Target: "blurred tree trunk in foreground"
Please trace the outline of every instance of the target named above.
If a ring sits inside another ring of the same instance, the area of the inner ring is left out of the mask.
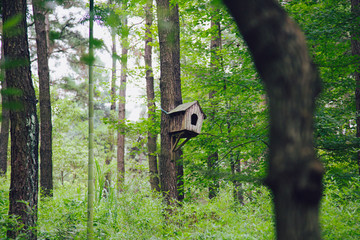
[[[300,240],[304,239],[311,240],[320,239],[319,214],[319,206],[322,193],[322,180],[323,168],[315,153],[313,141],[313,120],[315,105],[315,99],[320,91],[320,80],[316,69],[308,53],[305,37],[298,26],[291,20],[280,6],[277,1],[271,0],[236,1],[223,0],[232,14],[253,56],[256,67],[265,85],[269,98],[270,120],[270,148],[269,171],[266,182],[274,194],[277,240]]]

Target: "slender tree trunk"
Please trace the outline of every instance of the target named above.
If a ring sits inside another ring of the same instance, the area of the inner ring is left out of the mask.
[[[7,168],[7,164],[9,133],[10,122],[9,115],[8,102],[8,98],[6,94],[2,93],[1,95],[2,99],[1,103],[2,105],[1,122],[0,143],[0,176],[6,176]],[[1,73],[1,82],[2,90],[4,90],[7,88],[6,83],[5,72],[2,68]],[[4,60],[4,56],[3,45],[2,43],[1,52],[1,61],[3,64]]]
[[[116,33],[114,28],[111,28],[112,46],[112,68],[111,83],[110,96],[111,94],[110,112],[109,116],[110,120],[114,120],[114,118],[116,110],[116,87],[117,69],[116,71],[117,63],[116,65],[117,59],[116,38]],[[114,129],[109,129],[109,152],[107,153],[105,163],[107,166],[110,165],[113,156],[115,141],[113,130]],[[109,169],[105,176],[105,187],[108,191],[111,185],[111,177],[112,173],[110,169]],[[113,0],[109,0],[109,4],[113,4]]]
[[[244,200],[242,188],[242,184],[238,179],[237,181],[237,176],[239,176],[241,172],[241,163],[239,157],[239,152],[236,157],[231,152],[230,157],[231,172],[234,178],[232,181],[234,188],[233,194],[234,198],[234,201],[243,205],[244,205]],[[228,134],[230,135],[231,133],[231,125],[229,120],[227,123]],[[231,99],[228,99],[227,104],[227,109],[230,109],[231,101]]]
[[[5,66],[7,87],[16,91],[12,94],[8,95],[10,104],[11,138],[11,180],[9,198],[9,215],[13,215],[19,217],[19,221],[24,225],[24,228],[7,230],[7,238],[16,238],[20,232],[26,233],[28,239],[36,239],[36,230],[38,198],[38,140],[39,128],[36,110],[36,97],[31,77],[30,62],[27,33],[26,14],[27,4],[25,0],[7,0],[2,2],[3,12],[3,23],[10,21],[14,21],[19,16],[19,21],[15,22],[15,25],[9,29],[4,30],[4,53],[6,61]],[[17,34],[13,34],[15,30]]]
[[[235,158],[234,153],[231,153],[230,156],[231,173],[234,178],[232,181],[234,188],[233,193],[234,201],[243,205],[244,204],[244,200],[242,188],[242,184],[237,178],[241,172],[241,163],[239,159],[239,153]],[[229,121],[227,123],[228,134],[230,135],[231,133],[231,125]],[[230,109],[231,102],[231,98],[227,103],[227,109]]]
[[[234,186],[233,197],[234,195],[234,200],[242,205],[244,205],[244,198],[243,193],[242,184],[240,181],[236,180],[237,174],[238,176],[241,172],[241,162],[239,156],[238,156],[235,158],[232,153],[231,156],[231,165],[232,175],[234,176],[234,180],[232,181]]]
[[[89,55],[90,59],[88,63],[89,67],[89,77],[88,75],[89,80],[88,111],[89,124],[88,127],[89,134],[88,143],[88,197],[87,220],[87,239],[90,240],[94,239],[93,219],[94,217],[94,201],[95,197],[94,188],[95,183],[94,180],[94,151],[93,147],[94,143],[94,100],[93,65],[94,54],[93,45],[93,33],[94,11],[94,0],[90,0],[89,13],[90,11],[89,32]]]
[[[145,53],[144,60],[145,58],[146,78],[147,101],[148,113],[148,118],[153,124],[155,119],[154,80],[152,68],[152,48],[151,43],[153,42],[151,29],[153,21],[153,0],[147,0],[145,8],[145,14],[146,12],[145,21]],[[156,154],[157,144],[157,136],[154,132],[151,126],[148,132],[148,140],[147,144],[148,152],[149,170],[150,174],[150,185],[152,190],[155,191],[160,192],[160,186],[158,173],[157,158]]]
[[[211,23],[212,35],[210,47],[211,54],[210,63],[210,72],[212,77],[216,76],[216,74],[219,70],[220,58],[219,54],[219,50],[221,50],[221,26],[220,21],[221,16],[219,13],[219,9],[214,9],[213,8],[214,12],[211,19]],[[212,173],[215,172],[218,164],[218,150],[214,148],[214,152],[209,154],[207,163],[208,171]],[[219,189],[219,185],[218,180],[216,175],[214,174],[212,179],[210,180],[209,191],[208,195],[209,199],[216,197]],[[211,121],[215,121],[215,117],[216,111],[215,111],[217,103],[213,100],[217,91],[211,91],[209,94],[209,98],[213,109],[211,112],[210,117]]]
[[[161,116],[161,152],[159,158],[159,165],[161,188],[167,202],[170,203],[175,200],[179,200],[179,196],[177,180],[182,178],[182,176],[177,176],[177,172],[181,172],[182,167],[181,156],[181,152],[173,153],[171,151],[171,137],[169,133],[169,117],[164,111],[168,112],[182,103],[181,91],[180,68],[180,52],[179,29],[179,14],[177,5],[170,5],[169,0],[157,0],[157,11],[160,51],[160,68],[161,72],[160,77],[161,107],[163,110]]]
[[[211,154],[211,155],[208,156],[207,167],[210,174],[211,172],[211,177],[208,189],[208,198],[211,199],[216,197],[218,193],[219,189],[219,183],[218,176],[216,176],[217,165],[218,161],[218,151],[216,151]]]
[[[118,117],[120,125],[125,123],[126,90],[127,70],[128,47],[129,47],[128,39],[129,29],[127,25],[127,17],[124,13],[122,23],[122,39],[121,68],[120,84],[119,97],[120,97],[119,104],[119,113]],[[118,186],[118,190],[121,191],[125,178],[125,134],[122,132],[124,131],[122,127],[118,130],[117,155]],[[121,8],[126,9],[127,5],[125,3],[123,3]]]
[[[274,195],[277,240],[299,239],[316,240],[320,239],[319,214],[319,206],[322,193],[322,180],[323,168],[315,153],[313,141],[313,120],[315,105],[315,99],[320,91],[320,81],[315,67],[308,53],[305,37],[299,28],[286,14],[276,1],[270,0],[236,1],[224,0],[235,20],[253,56],[255,64],[260,75],[265,84],[269,98],[270,126],[269,174],[266,181]]]
[[[33,0],[33,9],[35,21],[38,63],[39,87],[40,111],[40,161],[40,182],[41,192],[46,196],[53,196],[52,156],[52,125],[50,91],[50,81],[48,61],[48,54],[47,49],[48,49],[46,25],[45,21],[47,13],[43,5],[45,3],[41,0]]]
[[[354,32],[352,34],[352,39],[351,43],[352,49],[352,54],[359,57],[360,55],[360,34],[359,25],[360,9],[359,0],[351,0],[351,10],[353,15],[353,19],[356,19]],[[355,94],[356,112],[356,137],[360,139],[360,62],[358,62],[357,70],[354,74],[356,82]],[[357,158],[358,172],[360,176],[360,151],[358,151],[357,154]]]

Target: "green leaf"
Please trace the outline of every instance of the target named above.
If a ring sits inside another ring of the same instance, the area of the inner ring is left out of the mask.
[[[80,61],[88,65],[92,65],[95,61],[95,57],[93,56],[88,55],[90,54],[83,54],[80,59]]]
[[[23,93],[20,89],[14,88],[5,88],[7,89],[2,89],[1,92],[1,94],[6,95],[18,96],[22,96],[23,94]]]
[[[91,42],[92,43],[94,48],[96,49],[100,49],[101,48],[105,45],[103,40],[102,39],[98,39],[94,38]]]
[[[3,31],[6,32],[10,31],[14,31],[15,28],[17,28],[17,26],[22,19],[22,15],[21,14],[17,14],[19,15],[16,15],[7,20],[3,25]]]
[[[50,31],[49,34],[49,40],[53,42],[56,40],[59,40],[61,37],[61,33],[56,31]]]
[[[31,65],[30,64],[28,60],[28,59],[23,58],[25,59],[6,59],[3,63],[3,68],[7,69],[11,69],[19,67]]]

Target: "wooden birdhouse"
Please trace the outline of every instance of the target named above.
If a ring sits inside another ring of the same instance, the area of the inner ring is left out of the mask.
[[[168,114],[170,117],[170,134],[176,135],[180,138],[185,138],[189,139],[198,135],[201,131],[203,120],[206,119],[206,115],[203,112],[197,100],[192,102],[185,103],[178,106],[169,112]]]

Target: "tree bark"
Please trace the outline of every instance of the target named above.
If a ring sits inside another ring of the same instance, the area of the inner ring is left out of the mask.
[[[313,120],[316,97],[320,91],[320,81],[315,67],[308,53],[305,38],[298,26],[290,19],[276,1],[270,0],[236,1],[224,0],[235,20],[253,56],[256,67],[265,85],[269,98],[270,120],[270,146],[269,173],[266,181],[274,195],[277,239],[310,239],[320,239],[319,216],[319,205],[322,193],[322,181],[323,168],[315,153],[313,141]]]
[[[10,104],[11,138],[11,178],[9,198],[9,215],[13,215],[19,217],[20,223],[24,225],[24,228],[15,228],[7,231],[7,238],[15,238],[21,233],[25,233],[28,239],[36,239],[36,230],[38,198],[38,140],[39,128],[36,110],[36,98],[31,76],[29,51],[27,35],[26,12],[27,5],[25,0],[6,0],[2,2],[3,6],[3,22],[12,21],[16,20],[14,25],[4,30],[4,53],[6,61],[5,65],[7,89],[11,89],[13,93],[8,95]]]
[[[182,178],[182,176],[178,176],[177,172],[181,173],[182,167],[181,156],[181,152],[172,153],[171,148],[171,137],[169,133],[169,117],[164,111],[168,112],[182,103],[180,72],[180,61],[179,20],[178,5],[170,5],[169,0],[157,0],[157,10],[158,26],[160,49],[160,68],[161,72],[160,77],[161,107],[163,110],[161,116],[161,152],[159,158],[159,166],[161,189],[168,204],[179,199],[179,196],[177,180]],[[180,194],[180,201],[182,197]]]
[[[41,0],[33,0],[33,10],[34,14],[36,35],[38,63],[39,89],[40,111],[40,122],[41,120],[40,129],[40,185],[41,191],[45,197],[53,195],[52,156],[52,124],[51,109],[50,86],[50,81],[48,61],[48,54],[47,49],[48,49],[46,25],[46,18],[47,12],[43,5],[45,3]]]
[[[155,96],[154,91],[154,80],[152,68],[152,47],[151,45],[153,40],[152,35],[151,29],[153,22],[153,0],[147,0],[145,8],[145,54],[144,56],[146,72],[146,82],[147,100],[148,114],[148,118],[153,126],[155,119],[155,104],[154,100]],[[160,192],[160,185],[159,181],[156,151],[157,147],[157,135],[154,133],[152,125],[148,132],[147,142],[148,154],[149,167],[150,177],[150,185],[152,190],[155,191]]]
[[[4,90],[7,88],[6,81],[5,72],[2,68],[1,73],[1,81],[2,91],[1,95],[2,99],[1,103],[2,105],[1,122],[0,143],[0,176],[6,176],[7,168],[8,147],[9,135],[10,120],[9,118],[8,99],[7,95]],[[4,56],[3,45],[2,43],[1,52],[1,62],[4,63]]]
[[[353,15],[353,19],[356,19],[355,25],[355,29],[352,34],[351,47],[352,45],[352,52],[353,56],[357,56],[359,59],[360,55],[360,34],[359,25],[360,9],[359,0],[351,0],[351,10]],[[356,83],[355,92],[356,114],[356,136],[359,140],[360,138],[360,62],[358,62],[357,65],[357,69],[354,75]],[[357,154],[357,161],[358,173],[360,176],[360,151],[358,151]]]
[[[121,125],[125,124],[126,98],[126,91],[127,69],[128,47],[128,39],[129,29],[127,25],[127,16],[123,14],[122,27],[122,38],[121,69],[120,83],[119,98],[120,96],[119,105],[119,111],[118,120]],[[118,179],[117,177],[118,185],[118,190],[121,191],[125,178],[125,136],[123,127],[120,127],[118,131],[117,154],[117,163]],[[127,7],[125,3],[123,3],[122,8],[125,9]]]
[[[109,117],[110,121],[115,120],[114,118],[116,110],[116,89],[117,69],[116,71],[117,64],[117,62],[116,35],[115,28],[111,27],[112,49],[112,70],[110,92],[111,99],[110,102],[110,112]],[[109,146],[109,150],[106,156],[105,164],[108,166],[111,163],[113,156],[115,141],[113,130],[110,127],[109,132],[109,136],[108,140]],[[111,169],[109,169],[105,176],[105,188],[107,192],[109,191],[111,184],[111,177],[112,173]],[[109,0],[109,4],[114,4],[112,0]],[[114,7],[115,8],[116,4]]]

